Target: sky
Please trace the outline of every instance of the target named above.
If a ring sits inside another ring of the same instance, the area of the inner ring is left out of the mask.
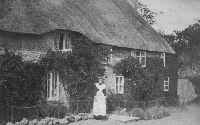
[[[200,0],[138,0],[145,4],[152,10],[157,13],[156,18],[156,22],[153,26],[156,30],[169,34],[176,30],[182,30],[189,26],[189,25],[193,24],[199,20],[200,20]]]

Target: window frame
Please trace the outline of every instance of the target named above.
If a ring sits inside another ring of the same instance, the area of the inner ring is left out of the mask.
[[[131,56],[137,59],[138,59],[138,60],[141,65],[141,67],[145,68],[147,63],[146,64],[147,60],[147,52],[145,51],[136,51],[132,50],[131,52]],[[144,62],[145,61],[143,65],[142,63],[142,59],[144,58]],[[137,52],[139,52],[139,55],[137,55]]]
[[[115,90],[116,94],[124,94],[124,90],[125,88],[124,83],[125,79],[124,81],[124,76],[120,75],[115,75]],[[117,80],[118,78],[118,82],[117,84]]]
[[[113,49],[111,47],[110,52],[107,58],[107,63],[111,63],[112,62],[113,54]]]
[[[166,67],[166,53],[164,51],[162,54],[161,52],[160,58],[163,59],[163,66]]]
[[[58,38],[59,42],[58,43],[58,50],[62,52],[72,52],[71,42],[70,33],[60,32],[59,32],[58,36],[59,40]],[[62,43],[61,40],[61,35],[64,35],[62,36],[63,38]],[[60,47],[60,46],[60,41],[62,45],[62,47]],[[68,44],[68,48],[67,49],[66,44]]]
[[[104,58],[103,56],[104,60],[103,58],[103,64],[107,64],[112,63],[113,55],[113,49],[111,47],[110,49],[109,52],[110,50],[109,54],[106,54],[104,51],[103,49]]]
[[[60,92],[60,83],[59,76],[58,72],[52,71],[53,72],[49,72],[47,75],[47,84],[46,88],[47,86],[47,92],[46,90],[47,96],[47,101],[57,101],[59,100]]]
[[[164,80],[163,91],[165,92],[169,92],[170,86],[170,77],[167,77],[167,81],[165,78]]]

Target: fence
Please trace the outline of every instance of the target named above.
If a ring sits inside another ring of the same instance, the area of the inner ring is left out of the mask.
[[[66,110],[59,106],[55,108],[56,107],[48,107],[48,105],[42,105],[44,106],[37,105],[28,107],[10,106],[10,109],[6,110],[4,110],[8,112],[3,115],[7,114],[7,119],[3,119],[6,121],[18,121],[25,117],[26,118],[30,119],[34,119],[36,118],[38,119],[43,118],[48,116],[49,117],[61,118],[65,116],[67,114],[87,113],[90,113],[92,108],[93,101],[91,100],[74,100],[70,102],[70,109]],[[166,99],[164,98],[160,98],[158,99],[146,102],[142,101],[134,101],[136,102],[132,103],[133,107],[137,107],[144,108],[144,109],[148,106],[161,105],[165,105],[166,103]],[[126,108],[130,105],[127,105],[127,103],[122,101],[119,101],[115,102],[111,102],[116,104],[115,106],[123,108]]]
[[[22,119],[23,118],[33,119],[37,118],[38,119],[46,117],[48,117],[63,118],[65,115],[70,114],[86,113],[90,113],[92,108],[92,100],[73,100],[71,101],[70,102],[70,108],[66,108],[66,107],[60,104],[53,105],[49,104],[45,104],[41,105],[40,104],[33,106],[26,107],[20,106],[10,106],[10,111],[8,120],[5,121],[18,121]]]

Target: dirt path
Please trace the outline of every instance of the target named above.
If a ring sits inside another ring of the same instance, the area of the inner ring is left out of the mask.
[[[200,125],[200,106],[192,105],[194,106],[189,106],[185,109],[182,111],[178,111],[171,114],[171,116],[158,120],[154,120],[142,121],[134,122],[124,123],[117,121],[107,121],[93,120],[83,121],[75,123],[69,124],[72,125]]]

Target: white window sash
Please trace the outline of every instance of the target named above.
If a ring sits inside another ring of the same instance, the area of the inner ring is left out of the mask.
[[[143,63],[145,64],[142,64],[142,67],[146,67],[146,53],[145,51],[143,56],[141,51],[140,54],[140,63],[142,63],[142,59],[143,57],[145,62]]]
[[[60,84],[59,79],[59,74],[58,73],[50,72],[49,75],[50,73],[49,83],[49,85],[47,81],[47,87],[49,87],[49,91],[46,92],[49,92],[46,94],[50,96],[46,98],[48,99],[46,100],[51,101],[57,101],[59,98],[59,92],[60,94],[59,89]],[[57,77],[55,78],[53,80],[53,77]],[[56,86],[56,88],[52,88],[55,87]],[[48,90],[48,88],[46,89]],[[54,89],[56,90],[53,90]]]
[[[135,58],[136,58],[136,53],[133,49],[131,52],[131,56]]]
[[[168,92],[169,90],[169,86],[170,78],[168,76],[167,80],[164,80],[164,92]]]
[[[69,37],[71,36],[67,35],[67,33],[62,34],[65,35],[62,37],[64,37],[62,42],[63,46],[62,48],[64,48],[58,51],[65,52],[72,52],[72,49],[70,43],[71,45],[71,39]],[[61,34],[60,33],[60,35],[61,35]],[[67,45],[67,46],[66,47],[66,45]]]
[[[50,74],[51,73],[47,74],[47,98],[51,97],[50,96],[50,91],[51,93],[50,86],[50,80],[51,82],[50,78],[51,78]]]
[[[135,58],[138,58],[139,59],[139,63],[143,65],[140,65],[144,68],[146,67],[146,58],[147,54],[146,51],[139,51],[139,55],[138,55],[135,53],[137,52],[132,50],[131,52],[131,56]],[[144,57],[144,62],[145,60],[144,64],[142,64],[142,60]]]
[[[112,51],[113,53],[112,47],[110,50],[110,54],[108,56],[108,63],[111,63],[112,61],[113,56]]]
[[[115,76],[115,80],[116,84],[115,85],[116,89],[116,93],[119,94],[124,94],[124,76]]]
[[[164,52],[165,53],[161,53],[161,59],[163,59],[163,66],[166,67],[166,53]]]
[[[63,50],[67,49],[66,48],[66,38],[67,38],[66,34],[64,34],[63,43]]]

